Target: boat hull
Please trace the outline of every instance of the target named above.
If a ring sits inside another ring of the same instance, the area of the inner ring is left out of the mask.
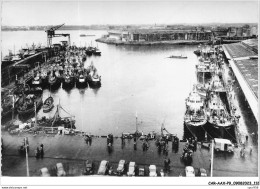
[[[28,116],[34,113],[35,109],[34,105],[33,107],[29,108],[25,110],[20,110],[18,107],[17,111],[20,117],[21,116]],[[43,98],[38,98],[40,99],[36,99],[36,110],[38,110],[41,106],[43,104],[42,99]]]
[[[212,122],[211,123],[210,120],[208,125],[209,125],[208,129],[209,127],[209,132],[212,137],[217,138],[221,138],[232,139],[236,138],[235,135],[235,123],[221,124],[219,124]]]
[[[65,89],[71,89],[75,86],[75,82],[74,78],[71,77],[70,79],[64,79],[63,83],[62,84],[62,88]]]

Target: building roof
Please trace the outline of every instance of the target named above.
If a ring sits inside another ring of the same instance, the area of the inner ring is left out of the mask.
[[[232,44],[224,44],[224,46],[227,50],[231,57],[235,59],[236,58],[247,57],[252,56],[256,56],[257,54],[245,45],[242,43],[234,43]]]
[[[180,29],[176,30],[170,29],[166,30],[168,29],[136,29],[132,30],[127,30],[131,33],[136,34],[163,34],[180,33],[209,33],[212,32],[208,30],[202,31],[190,30]]]
[[[258,54],[258,39],[250,39],[242,41],[242,44],[248,47],[256,53]]]
[[[245,79],[249,86],[256,96],[258,99],[258,59],[244,59],[242,60],[236,60],[234,61],[236,65]]]

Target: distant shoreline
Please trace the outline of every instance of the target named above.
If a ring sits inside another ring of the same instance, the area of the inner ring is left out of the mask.
[[[174,45],[172,44],[179,45],[197,45],[203,43],[203,44],[207,43],[210,44],[211,42],[207,40],[202,40],[198,41],[194,40],[179,40],[161,41],[129,41],[113,40],[105,38],[100,38],[95,40],[98,42],[104,43],[108,44],[119,45],[147,45],[145,46],[154,45],[159,45],[163,44],[168,45],[166,44]]]

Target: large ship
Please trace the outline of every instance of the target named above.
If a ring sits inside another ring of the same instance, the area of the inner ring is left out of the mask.
[[[185,129],[184,130],[188,131],[189,134],[187,135],[191,136],[195,136],[199,139],[202,139],[205,135],[205,128],[207,121],[207,116],[205,110],[205,102],[203,98],[198,94],[195,87],[194,86],[194,90],[190,93],[188,98],[186,100],[186,110],[184,118],[184,125]]]
[[[184,121],[187,126],[196,127],[205,125],[207,122],[207,116],[205,110],[205,102],[201,97],[196,91],[197,90],[193,90],[189,95],[189,96],[186,100],[186,110],[184,118]]]
[[[227,109],[227,108],[221,99],[218,93],[212,92],[211,92],[208,103],[207,113],[208,119],[209,124],[210,122],[211,130],[220,137],[225,138],[225,135],[229,133],[234,127],[236,123],[234,118],[232,117]]]

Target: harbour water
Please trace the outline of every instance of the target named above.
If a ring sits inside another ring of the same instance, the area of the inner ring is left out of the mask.
[[[138,130],[146,133],[151,131],[160,132],[162,122],[170,133],[176,133],[179,137],[183,137],[183,117],[185,110],[185,99],[190,91],[195,80],[195,64],[197,57],[193,52],[196,46],[144,46],[140,47],[136,46],[116,46],[98,43],[97,45],[102,52],[102,56],[96,56],[88,57],[87,61],[87,65],[93,62],[101,76],[102,82],[101,88],[97,89],[86,88],[84,91],[74,88],[68,92],[61,88],[51,93],[54,98],[56,104],[60,103],[66,111],[75,116],[77,128],[93,134],[104,135],[111,133],[118,135],[124,132],[133,132],[136,128],[136,116],[137,114]],[[45,44],[46,38],[44,31],[21,31],[17,32],[3,32],[3,52],[8,52],[8,49],[12,49],[11,43],[19,46],[23,46],[40,43]],[[71,33],[71,42],[79,46],[90,45],[96,46],[95,40],[107,31],[85,31],[84,33],[96,35],[89,37],[79,37],[82,32],[76,31],[59,31],[59,33]],[[54,108],[50,113],[43,113],[41,109],[38,113],[38,118],[43,116],[52,117],[56,109]],[[186,59],[176,59],[166,58],[173,54],[178,55],[182,54],[189,57]],[[46,99],[50,94],[49,90],[44,90],[43,99]]]
[[[123,132],[134,132],[136,129],[136,116],[137,120],[138,130],[147,133],[153,131],[160,132],[162,123],[168,131],[182,138],[187,129],[184,129],[183,120],[185,109],[185,100],[192,88],[192,85],[196,82],[195,65],[198,61],[196,56],[193,52],[198,46],[183,45],[129,46],[117,46],[100,43],[96,43],[95,40],[107,32],[88,30],[86,31],[60,31],[56,33],[71,33],[71,43],[80,46],[91,45],[98,46],[102,53],[102,56],[94,56],[88,57],[86,67],[93,62],[101,76],[102,87],[98,89],[87,88],[80,90],[75,87],[68,91],[61,88],[50,93],[48,89],[43,91],[43,101],[51,94],[54,98],[56,104],[60,103],[66,111],[75,116],[77,129],[96,135],[105,135],[112,132],[115,135],[119,135]],[[15,44],[16,51],[22,47],[41,44],[46,47],[46,33],[43,31],[18,31],[14,32],[2,32],[3,48],[2,52],[5,56],[9,49],[13,49]],[[52,117],[57,109],[55,107],[50,113],[43,113],[42,109],[37,113],[39,118],[44,116]],[[188,59],[175,59],[167,58],[171,55],[186,55]],[[63,38],[54,38],[53,44],[63,40]],[[80,37],[80,34],[94,35],[96,36]]]

